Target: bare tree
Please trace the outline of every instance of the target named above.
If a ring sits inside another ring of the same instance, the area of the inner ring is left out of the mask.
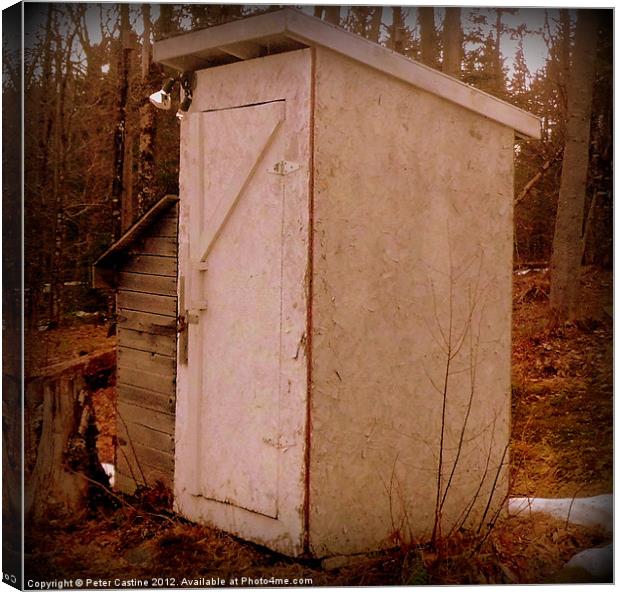
[[[589,147],[592,94],[594,80],[596,45],[593,41],[597,34],[597,18],[595,12],[588,10],[579,10],[577,20],[573,62],[568,83],[568,118],[560,187],[551,262],[551,283],[550,304],[558,319],[562,320],[574,317],[577,313],[582,251],[581,241],[587,176],[589,161]]]

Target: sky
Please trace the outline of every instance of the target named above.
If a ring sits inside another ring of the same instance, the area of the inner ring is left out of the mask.
[[[541,35],[536,33],[544,26],[545,8],[518,8],[516,14],[503,13],[503,23],[513,27],[525,22],[531,32],[524,36],[524,50],[526,62],[531,74],[544,65],[547,49]],[[97,42],[100,38],[100,4],[91,2],[87,14],[87,21],[92,42]],[[32,41],[29,31],[34,30],[36,21],[44,22],[46,4],[28,4],[30,15],[30,27],[26,26],[26,46],[31,45]],[[501,49],[505,59],[505,67],[511,72],[518,41],[510,39],[509,34],[503,34],[501,42]],[[140,35],[142,28],[142,24],[138,4],[133,4],[131,14],[134,28]],[[417,25],[416,7],[405,6],[407,23],[410,28],[415,29]],[[443,26],[444,8],[435,8],[436,25],[439,32]],[[462,7],[462,24],[466,29],[469,25],[467,17],[473,7]],[[495,16],[491,8],[481,8],[481,14],[487,14],[489,22],[494,22]],[[385,26],[391,22],[390,8],[385,6],[383,20]],[[557,8],[550,8],[549,13],[552,26],[557,18],[559,12]],[[159,12],[157,4],[151,4],[151,15],[153,19],[157,18]],[[314,5],[306,5],[301,9],[311,13]],[[112,8],[111,3],[104,3],[104,12]],[[110,27],[114,24],[112,20]]]

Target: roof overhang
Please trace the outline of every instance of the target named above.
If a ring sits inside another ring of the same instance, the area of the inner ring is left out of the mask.
[[[541,139],[541,127],[539,118],[523,110],[440,72],[368,40],[292,8],[280,10],[169,38],[154,44],[154,60],[180,71],[192,71],[307,47],[318,46],[332,50],[461,106],[513,129],[521,136]]]
[[[180,200],[177,195],[166,195],[157,202],[141,217],[116,241],[93,263],[93,287],[98,288],[107,288],[114,287],[114,276],[116,267],[118,263],[123,257],[126,252],[139,237],[157,220],[175,204]]]

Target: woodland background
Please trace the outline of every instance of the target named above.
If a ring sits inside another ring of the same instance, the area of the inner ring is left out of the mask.
[[[151,61],[153,41],[279,8],[275,6],[172,4],[55,4],[25,3],[26,46],[23,83],[25,96],[25,253],[26,317],[29,328],[58,324],[69,312],[106,310],[106,297],[90,288],[91,262],[160,196],[177,192],[179,128],[173,112],[161,112],[149,106],[147,96],[160,88],[167,71]],[[552,255],[563,164],[571,111],[583,125],[572,136],[586,134],[587,184],[569,204],[577,217],[578,235],[572,238],[584,263],[611,267],[612,212],[612,11],[583,11],[579,20],[574,10],[542,10],[545,25],[534,31],[526,20],[517,26],[507,25],[507,13],[519,15],[518,9],[361,7],[304,7],[321,18],[458,78],[542,118],[543,140],[518,140],[515,147],[515,262],[550,262]],[[524,54],[523,36],[531,33],[541,37],[548,51],[540,69],[530,73]],[[4,46],[3,89],[5,100],[18,93],[20,79],[19,62]],[[518,44],[514,59],[507,60],[502,49],[509,38]],[[5,134],[19,134],[19,124],[5,114]],[[587,88],[581,97],[569,97],[571,78],[575,89]],[[580,169],[570,162],[565,171]]]
[[[612,139],[613,117],[612,10],[578,10],[303,6],[303,10],[442,71],[542,117],[542,140],[515,140],[515,267],[513,278],[511,496],[575,498],[610,493],[613,487],[613,412]],[[91,263],[162,194],[178,192],[179,125],[174,116],[178,95],[170,112],[157,111],[146,99],[172,73],[151,62],[153,41],[281,7],[275,6],[153,4],[25,3],[25,59],[22,79],[17,25],[3,48],[3,264],[4,290],[3,467],[19,467],[21,450],[20,267],[19,251],[21,118],[19,111],[22,87],[25,95],[24,174],[26,351],[34,368],[71,364],[114,348],[113,322],[95,323],[112,310],[110,296],[91,288]],[[26,569],[43,580],[55,577],[178,575],[191,569],[206,575],[234,573],[311,576],[316,584],[355,585],[433,583],[526,583],[588,581],[592,579],[556,579],[557,572],[577,551],[609,542],[609,536],[538,515],[511,516],[493,523],[487,533],[462,534],[428,547],[405,545],[351,567],[329,569],[276,556],[205,525],[190,524],[170,511],[170,492],[155,488],[130,499],[96,486],[88,508],[57,521],[47,519],[26,534]],[[117,413],[114,380],[89,384],[99,434],[96,453],[101,462],[114,463]],[[14,569],[21,567],[22,531],[17,510],[4,520],[5,532],[12,531]],[[3,508],[21,508],[19,474],[4,473]],[[535,66],[526,53],[532,37],[539,39],[544,54]],[[4,548],[3,563],[12,557]]]

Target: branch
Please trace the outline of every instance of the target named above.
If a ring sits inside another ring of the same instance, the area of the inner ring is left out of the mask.
[[[515,206],[519,204],[529,193],[534,186],[539,182],[546,171],[559,159],[563,152],[564,148],[562,147],[555,153],[553,157],[545,162],[541,168],[526,184],[514,201]]]
[[[78,471],[68,468],[67,469],[68,471],[81,477],[91,484],[99,487],[105,491],[109,495],[125,506],[133,510],[138,513],[143,513],[155,517],[164,519],[175,525],[175,521],[169,517],[164,515],[147,511],[146,510],[137,508],[129,503],[103,484]]]

